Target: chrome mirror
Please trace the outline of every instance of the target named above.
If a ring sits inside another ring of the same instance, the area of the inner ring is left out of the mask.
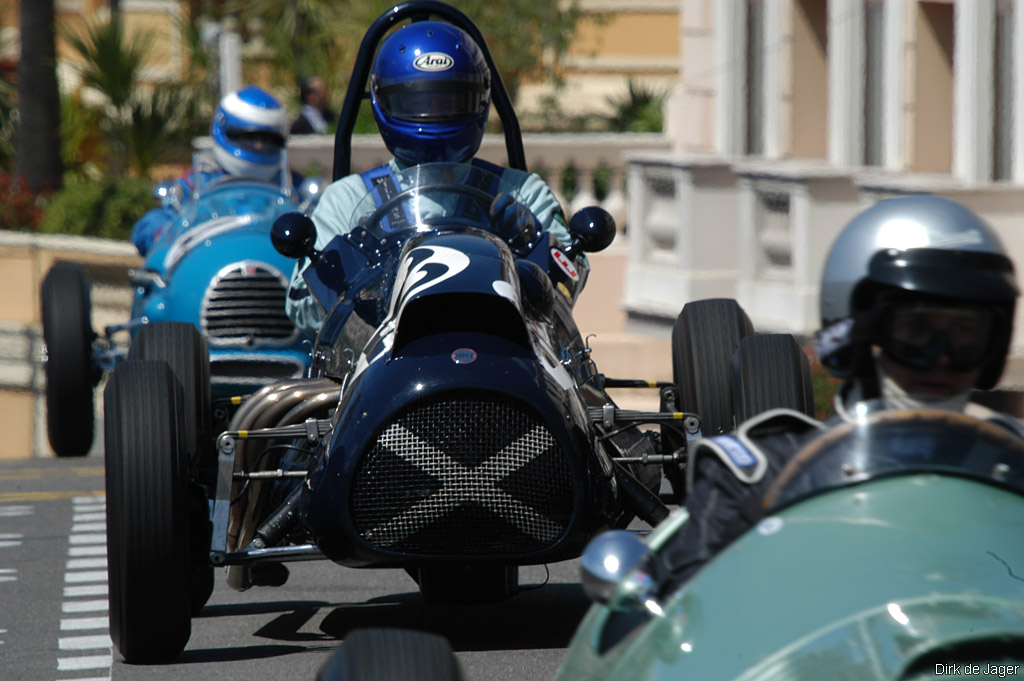
[[[317,203],[324,190],[326,185],[322,178],[318,176],[313,176],[305,178],[298,188],[298,191],[301,202],[300,207],[300,212],[304,212]]]
[[[185,192],[177,181],[166,181],[155,185],[153,192],[153,196],[165,207],[170,207],[176,209],[180,208],[182,200]]]
[[[581,558],[581,580],[585,591],[592,600],[613,610],[621,611],[645,609],[656,615],[661,615],[662,609],[656,598],[660,570],[658,558],[646,543],[635,534],[626,530],[612,530],[599,535],[588,544]]]

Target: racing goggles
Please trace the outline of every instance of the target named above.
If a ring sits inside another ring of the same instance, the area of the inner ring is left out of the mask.
[[[928,370],[936,366],[942,358],[946,356],[950,370],[962,372],[978,369],[989,359],[995,334],[997,312],[991,308],[929,302],[897,303],[886,306],[881,312],[875,335],[875,341],[890,358],[913,369]]]
[[[461,81],[420,81],[387,85],[377,85],[375,92],[378,104],[382,111],[399,120],[419,122],[445,122],[479,114],[485,110],[489,101],[489,88],[483,83],[476,83]]]
[[[259,154],[270,154],[278,152],[285,146],[285,140],[281,134],[268,130],[229,129],[225,132],[228,140],[239,148]]]

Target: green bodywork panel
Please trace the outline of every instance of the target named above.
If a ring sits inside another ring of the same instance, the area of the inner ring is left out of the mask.
[[[592,606],[577,632],[556,678],[562,681],[601,680],[824,679],[900,679],[912,663],[932,651],[919,671],[933,677],[946,647],[972,641],[991,640],[1024,658],[1024,497],[991,485],[959,477],[928,474],[885,478],[819,495],[767,518],[727,548],[666,602],[663,617],[653,617],[600,655],[598,651],[602,628],[612,614],[605,606]],[[647,540],[655,549],[683,520],[685,516],[667,519]],[[984,675],[986,660],[976,660]],[[1024,679],[1024,666],[1013,670]]]

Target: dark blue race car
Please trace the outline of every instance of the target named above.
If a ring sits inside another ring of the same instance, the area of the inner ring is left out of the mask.
[[[754,335],[746,315],[733,300],[703,301],[683,311],[674,348],[677,383],[658,384],[664,409],[655,413],[620,410],[606,391],[613,387],[649,387],[646,381],[610,379],[599,372],[573,319],[573,305],[589,276],[581,255],[608,247],[617,232],[609,215],[597,207],[582,210],[570,219],[571,246],[535,229],[503,235],[488,216],[495,197],[516,194],[484,165],[415,165],[374,189],[352,214],[355,229],[316,251],[313,221],[297,213],[278,217],[271,235],[280,252],[305,262],[304,279],[328,313],[312,349],[309,376],[270,384],[230,408],[224,432],[209,430],[210,366],[196,327],[149,324],[134,342],[152,349],[115,369],[104,392],[111,635],[118,650],[130,663],[170,660],[185,649],[193,615],[205,605],[217,569],[236,590],[284,584],[288,561],[328,560],[350,568],[403,567],[429,602],[487,603],[510,598],[518,591],[518,566],[574,559],[596,533],[640,518],[654,526],[669,513],[658,493],[664,471],[678,486],[687,442],[770,405],[810,409],[807,360],[790,336]],[[397,6],[376,21],[363,41],[339,124],[334,176],[349,174],[348,143],[377,42],[398,22],[437,17],[461,27],[483,46],[478,29],[460,12],[439,2],[418,0]],[[526,169],[518,126],[493,63],[491,91],[505,131],[510,166]]]

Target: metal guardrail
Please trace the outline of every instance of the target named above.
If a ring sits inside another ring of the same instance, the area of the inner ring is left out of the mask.
[[[41,331],[35,326],[0,321],[0,390],[5,389],[40,391],[42,386],[40,358],[41,342]]]
[[[45,420],[45,377],[39,291],[42,280],[54,262],[67,261],[80,263],[91,283],[93,328],[99,330],[110,324],[123,322],[129,318],[132,292],[128,278],[128,270],[139,262],[134,246],[124,242],[89,237],[0,231],[0,260],[8,273],[23,273],[12,277],[4,292],[6,297],[0,316],[0,397],[5,407],[0,413],[0,430],[6,434],[4,446],[0,446],[0,458],[48,457],[53,455],[47,442]],[[97,424],[95,452],[102,447],[101,424]],[[102,399],[97,399],[97,418],[101,419]]]

